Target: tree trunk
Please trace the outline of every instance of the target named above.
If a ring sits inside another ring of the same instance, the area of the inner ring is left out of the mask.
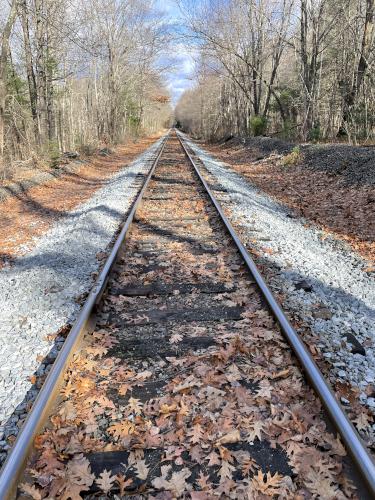
[[[34,70],[32,52],[30,39],[29,22],[27,8],[27,0],[19,0],[19,12],[22,26],[24,43],[25,57],[30,103],[31,113],[33,121],[35,140],[37,144],[40,144],[40,140],[38,123],[37,104],[37,91],[35,74]]]
[[[9,41],[11,33],[16,17],[17,11],[16,4],[16,0],[13,0],[12,2],[10,11],[2,34],[2,38],[0,56],[0,154],[3,158],[5,143],[5,121],[6,109],[7,87],[7,71],[9,47]]]
[[[46,143],[48,135],[47,102],[46,104],[46,75],[45,62],[46,39],[45,20],[43,11],[44,9],[44,0],[35,0],[35,13],[36,33],[35,31],[36,39],[36,56],[37,90],[38,104],[37,109],[39,132],[40,139],[42,144]]]
[[[370,54],[374,31],[374,10],[375,0],[366,0],[366,9],[364,29],[362,39],[361,50],[356,72],[354,76],[352,85],[351,86],[344,96],[342,122],[337,135],[347,135],[347,123],[350,118],[351,109],[355,103],[363,82],[368,66],[368,58]]]

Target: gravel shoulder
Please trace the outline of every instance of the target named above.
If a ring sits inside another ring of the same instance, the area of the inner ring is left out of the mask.
[[[92,285],[93,275],[98,270],[103,253],[109,245],[138,191],[143,177],[149,170],[156,150],[160,144],[159,139],[133,162],[110,177],[93,195],[73,209],[60,214],[44,235],[29,241],[30,249],[22,255],[15,256],[11,264],[6,264],[0,271],[1,322],[0,329],[0,459],[4,459],[6,451],[10,446],[27,411],[38,390],[38,377],[42,378],[49,371],[51,361],[56,357],[59,347],[64,340],[63,331],[75,318],[80,309],[80,297],[88,292]]]
[[[229,164],[234,170],[242,175],[253,184],[290,208],[297,214],[318,225],[328,233],[333,233],[369,261],[369,268],[375,268],[375,148],[367,147],[356,147],[341,145],[300,145],[298,161],[294,164],[284,164],[295,145],[280,140],[262,137],[249,139],[245,144],[235,139],[219,145],[205,145],[217,158]]]
[[[52,225],[65,216],[66,212],[72,210],[90,197],[107,182],[108,178],[123,168],[156,141],[159,136],[142,139],[135,143],[129,143],[118,147],[114,153],[104,157],[99,155],[91,157],[89,161],[79,164],[73,163],[64,166],[61,173],[54,171],[55,176],[45,172],[39,174],[33,181],[38,185],[28,185],[29,179],[24,180],[19,179],[16,185],[10,185],[0,188],[8,194],[5,200],[0,197],[0,265],[11,261],[14,257],[30,250],[34,245],[33,240],[47,231]]]
[[[370,445],[374,446],[375,380],[375,284],[373,276],[366,271],[368,263],[341,240],[302,217],[297,217],[288,207],[269,196],[236,172],[228,165],[218,160],[197,145],[189,141],[193,150],[201,159],[213,187],[219,187],[217,195],[248,248],[254,255],[269,284],[287,311],[299,333],[303,336],[354,422]]]

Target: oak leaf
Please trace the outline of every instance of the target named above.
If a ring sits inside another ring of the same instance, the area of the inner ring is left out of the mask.
[[[211,489],[208,483],[209,479],[209,475],[203,475],[205,474],[201,471],[200,471],[198,479],[197,478],[196,482],[203,491]]]
[[[221,461],[219,455],[215,452],[213,451],[205,458],[209,460],[208,465],[210,467],[216,465],[220,465],[221,463]]]
[[[43,496],[42,495],[42,491],[38,489],[33,485],[32,485],[25,483],[19,484],[22,491],[30,496],[34,500],[42,500]]]
[[[232,479],[232,474],[236,469],[236,468],[226,461],[222,461],[221,467],[220,468],[218,472],[218,474],[220,477],[220,483],[221,483],[228,479]]]
[[[146,480],[149,472],[149,469],[146,464],[145,460],[138,460],[134,466],[136,470],[136,474],[138,478],[142,480]]]
[[[262,380],[259,385],[259,389],[257,391],[257,397],[261,397],[266,399],[270,399],[271,397],[271,392],[272,388],[268,381],[269,380]]]
[[[215,444],[216,446],[226,444],[230,444],[238,442],[241,439],[239,430],[236,429],[226,434],[217,440]]]
[[[121,396],[125,396],[127,392],[130,387],[130,385],[124,383],[120,385],[118,389],[118,394]]]
[[[131,398],[129,398],[128,405],[131,411],[137,414],[141,413],[142,411],[143,403],[141,403],[139,399]]]
[[[185,381],[175,386],[173,390],[174,393],[186,391],[194,387],[199,387],[203,384],[192,375],[189,376],[189,377],[184,380]]]
[[[323,473],[319,473],[313,469],[307,473],[305,480],[305,484],[308,489],[315,495],[319,498],[323,498],[328,500],[332,500],[338,498],[339,491],[337,484],[335,484],[332,477]]]
[[[92,485],[95,478],[95,475],[91,473],[91,468],[89,460],[85,458],[83,454],[78,454],[80,455],[75,456],[72,460],[68,462],[67,467],[67,477],[73,482],[78,485],[81,485],[85,487],[89,487]]]
[[[193,429],[188,432],[188,436],[191,438],[191,442],[194,444],[200,443],[204,436],[203,430],[200,424],[198,423],[193,426]]]
[[[77,412],[72,402],[68,401],[67,401],[65,402],[64,402],[59,413],[60,413],[61,417],[66,421],[74,421],[77,416]]]
[[[188,469],[184,468],[177,472],[173,472],[171,479],[169,480],[166,479],[167,475],[162,473],[162,477],[156,478],[152,481],[153,486],[158,489],[170,491],[174,492],[177,496],[181,496],[187,488],[186,478],[190,477],[191,473]]]
[[[232,364],[227,368],[225,375],[229,383],[230,382],[235,382],[242,379],[243,377],[237,366],[238,365]]]
[[[201,463],[201,462],[203,458],[203,453],[202,449],[199,445],[195,445],[189,450],[189,454],[190,454],[192,460],[196,462]]]
[[[83,491],[88,491],[89,488],[86,488],[80,485],[74,484],[70,484],[65,490],[63,494],[62,496],[61,494],[60,500],[82,500],[82,497],[80,493]]]
[[[87,353],[92,355],[95,357],[97,357],[102,358],[108,351],[108,349],[104,347],[100,346],[90,346],[86,348]]]
[[[280,491],[280,488],[282,484],[283,476],[282,476],[276,472],[273,477],[269,471],[265,475],[260,469],[257,474],[253,476],[252,481],[251,479],[251,484],[255,490],[259,492],[269,496],[278,495]]]
[[[111,472],[109,472],[105,469],[103,470],[99,476],[99,478],[95,480],[96,483],[101,489],[104,493],[108,493],[110,491],[114,484],[117,479],[117,476],[112,476]]]
[[[165,403],[160,406],[160,411],[159,409],[160,414],[165,415],[163,416],[168,416],[172,413],[177,411],[178,408],[176,403],[169,405]]]
[[[170,343],[173,344],[181,342],[183,340],[183,336],[181,334],[175,333],[177,334],[172,335],[169,340]]]
[[[131,422],[127,420],[122,420],[124,421],[119,422],[108,427],[107,431],[115,437],[118,438],[122,438],[134,433],[135,429],[135,426]]]
[[[123,474],[119,474],[116,476],[116,480],[119,486],[121,496],[125,495],[125,491],[128,486],[129,486],[133,483],[133,479],[130,478],[128,479],[127,480]]]
[[[262,438],[261,434],[264,428],[265,424],[261,421],[256,421],[251,424],[249,429],[247,429],[247,438],[248,442],[252,442],[257,438],[258,438],[260,442]]]
[[[248,476],[250,473],[254,473],[259,467],[257,463],[254,459],[249,456],[249,458],[244,460],[242,464],[242,473],[244,476]]]
[[[103,394],[100,394],[100,395],[89,397],[85,400],[85,404],[91,405],[95,403],[100,406],[104,408],[116,409],[114,408],[116,408],[113,402]]]

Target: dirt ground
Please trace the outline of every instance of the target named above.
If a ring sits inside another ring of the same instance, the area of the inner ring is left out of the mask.
[[[344,146],[302,147],[299,161],[292,165],[285,165],[283,160],[291,150],[291,145],[270,139],[262,138],[258,140],[252,139],[249,144],[243,144],[235,139],[219,145],[204,144],[205,149],[211,152],[216,157],[226,163],[252,183],[273,197],[290,207],[297,214],[318,225],[324,230],[335,235],[346,242],[369,262],[369,272],[375,271],[375,185],[372,181],[375,174],[375,149]]]
[[[110,176],[114,174],[133,160],[161,136],[152,136],[140,140],[136,143],[133,142],[117,147],[114,153],[106,157],[98,156],[92,157],[73,172],[67,172],[57,178],[33,187],[26,191],[16,194],[0,203],[0,266],[24,251],[25,245],[29,244],[36,237],[46,232],[50,226],[66,213],[92,196],[94,192],[102,186]]]

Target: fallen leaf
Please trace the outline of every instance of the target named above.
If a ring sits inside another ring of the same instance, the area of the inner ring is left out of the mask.
[[[95,480],[96,483],[101,489],[104,493],[108,493],[110,491],[114,484],[117,479],[117,476],[112,476],[111,472],[108,472],[105,468],[104,471],[100,474],[98,479]]]
[[[265,424],[261,421],[256,421],[251,424],[247,430],[247,441],[249,442],[253,442],[257,437],[261,442],[261,434],[263,430]]]
[[[146,464],[145,460],[138,460],[134,466],[136,470],[136,474],[138,478],[142,480],[146,480],[149,472],[149,469]]]
[[[34,500],[42,500],[43,496],[42,495],[42,491],[38,489],[33,485],[27,484],[28,483],[23,483],[21,484],[20,485],[20,489],[21,487],[22,491],[29,495]]]
[[[122,438],[134,433],[135,428],[134,424],[127,420],[122,420],[124,421],[119,422],[108,427],[107,431],[115,437],[118,438]]]
[[[237,429],[226,434],[216,441],[215,445],[217,446],[220,445],[234,443],[235,443],[241,440],[240,433]]]
[[[169,342],[172,344],[179,343],[183,338],[184,337],[180,334],[175,334],[170,337]]]
[[[232,479],[232,475],[236,468],[226,461],[222,461],[221,467],[220,468],[218,474],[220,477],[220,483],[224,482],[227,479]]]
[[[130,479],[126,479],[124,475],[120,474],[119,473],[116,477],[116,480],[119,485],[120,490],[120,494],[121,496],[125,495],[125,491],[127,487],[131,485],[133,483],[133,479],[129,478]]]

